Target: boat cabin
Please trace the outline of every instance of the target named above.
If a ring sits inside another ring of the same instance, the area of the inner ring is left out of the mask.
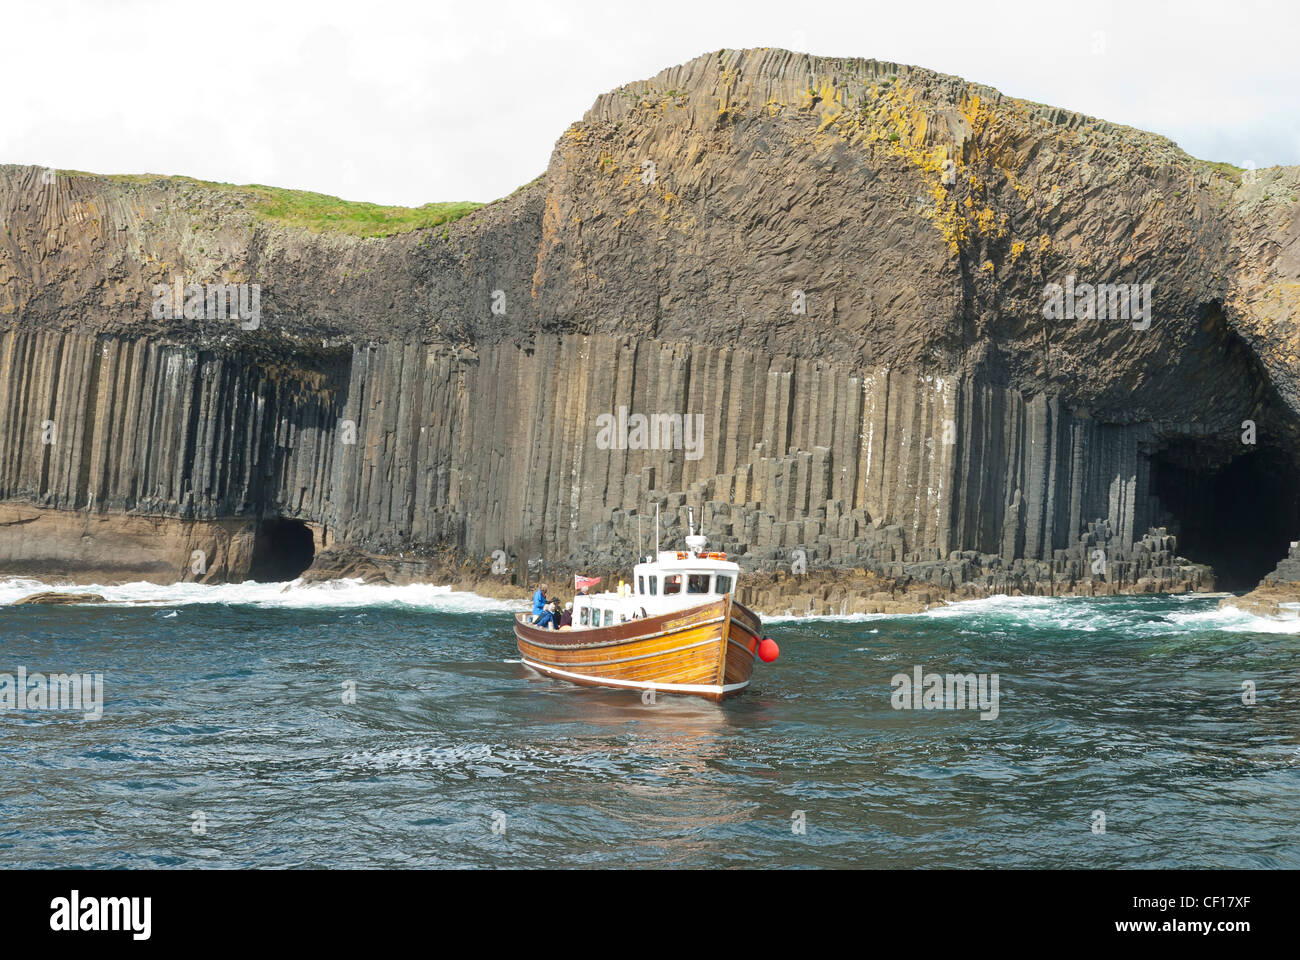
[[[611,626],[628,621],[694,607],[721,596],[734,594],[740,573],[739,565],[726,559],[726,554],[706,551],[707,541],[702,535],[686,537],[688,549],[684,551],[662,551],[635,565],[631,583],[625,584],[619,590],[575,597],[572,621],[573,629]]]

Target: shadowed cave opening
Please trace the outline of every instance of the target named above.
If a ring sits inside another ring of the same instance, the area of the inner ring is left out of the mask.
[[[261,582],[289,581],[298,577],[310,566],[314,558],[314,541],[311,529],[303,521],[280,519],[262,521],[256,532],[249,578]]]
[[[1294,464],[1282,451],[1264,446],[1224,461],[1205,445],[1191,440],[1175,442],[1152,457],[1152,489],[1170,516],[1165,523],[1177,539],[1177,554],[1213,566],[1218,590],[1236,591],[1251,590],[1287,556],[1290,542],[1300,537],[1300,491],[1287,478],[1294,475]]]

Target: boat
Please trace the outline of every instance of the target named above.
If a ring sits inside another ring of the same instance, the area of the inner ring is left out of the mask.
[[[635,565],[631,582],[614,591],[577,595],[573,600],[572,625],[557,629],[535,626],[529,613],[516,614],[514,628],[522,663],[543,675],[581,685],[692,695],[718,701],[737,695],[749,686],[756,658],[770,663],[780,655],[776,641],[762,635],[762,620],[734,597],[741,574],[740,567],[723,553],[709,551],[707,538],[696,533],[691,510],[685,551],[658,551]]]

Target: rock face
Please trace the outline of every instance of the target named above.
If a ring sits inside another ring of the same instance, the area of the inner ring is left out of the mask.
[[[1292,542],[1287,557],[1280,562],[1274,571],[1267,575],[1258,587],[1242,596],[1231,596],[1223,598],[1219,604],[1220,608],[1233,607],[1261,616],[1278,617],[1289,619],[1300,617],[1300,541]]]
[[[101,595],[92,593],[42,592],[26,596],[14,601],[11,605],[75,605],[104,603],[108,601]]]
[[[807,594],[815,611],[888,587],[942,596],[1201,589],[1255,584],[1300,533],[1296,446],[1300,435],[1300,205],[1297,167],[1233,176],[1150,134],[1019,100],[928,70],[868,60],[828,60],[776,50],[720,51],[604,95],[559,139],[545,177],[449,226],[371,241],[280,227],[257,218],[238,194],[181,181],[93,177],[0,166],[0,501],[0,572],[236,580],[289,550],[290,520],[305,522],[320,576],[342,571],[399,580],[455,574],[510,581],[578,567],[618,570],[653,541],[653,505],[663,508],[665,546],[679,539],[689,503],[714,543],[753,570],[803,572],[847,584],[845,594],[772,579],[769,608]],[[155,286],[257,283],[262,314],[255,326],[209,315],[157,316]],[[65,531],[35,544],[14,524],[23,517]],[[158,543],[119,540],[141,521],[160,529]],[[78,522],[91,529],[92,549],[69,533]],[[1069,299],[1053,311],[1052,283]]]

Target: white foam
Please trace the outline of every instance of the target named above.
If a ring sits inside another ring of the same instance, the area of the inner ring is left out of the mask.
[[[796,614],[788,612],[780,615],[765,615],[761,618],[763,623],[794,622],[812,621],[821,622],[862,622],[883,619],[902,615],[856,613],[852,614]]]
[[[985,598],[945,603],[918,614],[869,614],[800,616],[789,614],[763,618],[765,623],[802,621],[833,621],[856,622],[905,618],[952,619],[993,618],[1029,628],[1061,629],[1089,633],[1110,629],[1121,629],[1127,633],[1148,636],[1208,631],[1300,634],[1300,620],[1257,616],[1233,607],[1161,612],[1154,617],[1130,604],[1157,597],[1145,595],[1124,595],[1105,605],[1088,602],[1093,598],[995,595]],[[1158,595],[1159,600],[1180,603],[1216,600],[1232,595],[1227,593]]]
[[[35,593],[52,590],[100,594],[111,603],[169,608],[215,604],[294,609],[391,607],[454,613],[494,613],[527,610],[528,599],[500,600],[452,589],[448,586],[368,584],[356,579],[304,584],[300,579],[287,583],[196,584],[182,583],[163,585],[140,582],[117,585],[76,585],[19,578],[0,580],[0,606]],[[918,614],[779,615],[763,617],[764,623],[815,621],[856,623],[912,617],[943,619],[988,616],[1011,619],[1030,627],[1038,626],[1090,632],[1113,627],[1148,635],[1208,631],[1300,634],[1300,620],[1258,616],[1233,607],[1164,613],[1159,619],[1134,623],[1134,608],[1124,603],[1104,608],[1087,602],[1088,598],[995,595],[987,598],[948,603]],[[1186,594],[1160,597],[1177,601],[1217,599],[1228,594]]]
[[[1029,613],[1072,601],[1078,598],[1058,597],[993,595],[985,598],[949,602],[929,609],[923,615],[929,617],[940,618],[960,616],[965,618],[973,613],[990,612]]]
[[[527,609],[527,600],[507,601],[483,597],[473,593],[453,590],[448,586],[367,584],[358,579],[351,579],[305,584],[300,579],[287,583],[261,583],[250,581],[238,584],[211,584],[179,583],[164,585],[140,582],[117,585],[89,585],[49,584],[34,580],[16,579],[0,580],[0,604],[6,604],[35,593],[52,590],[99,594],[112,603],[167,607],[209,604],[246,605],[267,608],[339,608],[392,607],[435,610],[442,612],[496,612]]]
[[[1110,628],[1121,628],[1127,632],[1148,635],[1211,631],[1300,634],[1300,620],[1258,616],[1235,607],[1220,607],[1184,612],[1163,612],[1158,619],[1135,618],[1135,613],[1142,613],[1122,600],[1137,600],[1147,595],[1124,595],[1119,602],[1102,606],[1088,603],[1089,598],[1068,597],[998,596],[954,603],[927,611],[923,616],[939,618],[960,617],[982,614],[1002,615],[1030,626],[1040,626],[1089,632]],[[1159,595],[1161,601],[1217,600],[1232,595],[1227,593]]]
[[[1218,628],[1228,632],[1247,632],[1285,634],[1300,634],[1300,619],[1287,619],[1258,616],[1241,611],[1237,611],[1241,618],[1236,622],[1229,623]],[[1223,613],[1228,611],[1217,611]]]

